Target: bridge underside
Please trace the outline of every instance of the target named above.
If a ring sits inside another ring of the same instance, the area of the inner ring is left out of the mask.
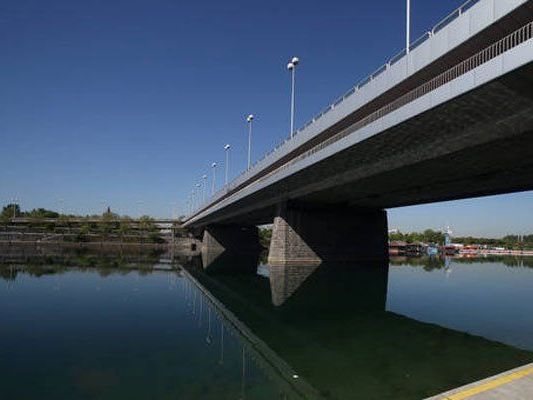
[[[372,226],[380,226],[386,230],[386,224],[380,223],[380,209],[528,190],[533,190],[533,65],[528,65],[451,101],[380,133],[227,206],[196,222],[196,227],[218,224],[255,225],[274,223],[274,236],[283,226],[279,221],[283,204],[300,204],[307,210],[320,209],[344,210],[346,216],[362,214],[370,210],[376,221],[359,224],[362,231],[372,232]],[[336,243],[341,243],[342,234],[334,236],[333,226],[329,225],[321,236],[333,235]],[[345,222],[356,236],[351,245],[357,241],[356,217]],[[387,235],[368,233],[385,244]],[[340,214],[329,218],[341,226],[343,221]],[[314,217],[319,228],[323,222]],[[271,247],[272,261],[277,259]],[[306,232],[315,230],[307,225]],[[370,250],[367,255],[377,255]]]

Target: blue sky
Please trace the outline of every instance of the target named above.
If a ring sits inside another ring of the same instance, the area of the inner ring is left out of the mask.
[[[224,143],[232,144],[231,175],[237,175],[246,165],[246,114],[255,113],[253,159],[260,157],[287,134],[289,125],[289,76],[285,64],[294,54],[302,58],[297,74],[297,127],[404,47],[404,0],[347,1],[283,0],[255,1],[83,0],[3,0],[0,4],[0,139],[0,202],[18,197],[24,209],[40,206],[58,209],[62,198],[65,211],[79,213],[101,212],[104,203],[121,214],[170,216],[173,208],[184,209],[188,192],[214,160],[222,164]],[[390,225],[404,230],[451,225],[457,233],[495,235],[533,230],[532,192],[521,194],[391,210]],[[417,37],[464,1],[460,0],[412,0],[413,37]]]

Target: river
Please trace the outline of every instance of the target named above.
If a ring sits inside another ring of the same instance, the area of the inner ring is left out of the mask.
[[[117,262],[106,259],[80,257],[60,262],[54,259],[0,266],[0,399],[420,399],[533,361],[533,259],[503,258],[466,259],[392,258],[388,264],[328,265],[317,267],[272,267],[243,260],[183,258],[172,264],[151,260]]]

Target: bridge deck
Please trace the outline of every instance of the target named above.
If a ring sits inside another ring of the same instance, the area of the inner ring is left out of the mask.
[[[520,59],[518,53],[526,51],[524,47],[516,48],[531,39],[532,31],[533,0],[515,1],[515,6],[521,5],[500,19],[494,17],[494,21],[481,30],[474,29],[477,16],[483,10],[490,10],[491,0],[484,0],[479,2],[447,27],[434,34],[406,58],[414,62],[418,52],[427,51],[425,64],[413,69],[402,68],[402,76],[395,77],[394,72],[398,67],[398,63],[392,65],[368,85],[363,86],[356,96],[351,96],[331,109],[326,116],[322,117],[306,129],[314,129],[313,133],[303,131],[231,183],[189,216],[184,225],[203,224],[221,209],[236,206],[252,196],[263,196],[268,188],[278,185],[277,193],[284,193],[284,198],[300,198],[303,194],[289,193],[288,188],[295,188],[289,182],[291,176],[306,170],[310,171],[322,161],[329,157],[331,162],[342,151],[352,146],[361,148],[370,144],[368,138],[375,136],[391,136],[391,128],[402,123],[407,129],[418,116],[431,111],[434,115],[428,120],[437,121],[442,113],[434,110],[440,105],[453,100],[456,104],[449,107],[463,111],[472,106],[473,100],[461,108],[457,99],[469,91],[485,85],[490,79],[485,79],[489,70],[496,70],[503,64],[507,69],[491,75],[491,79],[496,79],[513,70],[508,67],[511,61]],[[457,113],[451,112],[449,123],[442,128],[448,131],[451,126],[466,129],[452,118]],[[415,203],[411,201],[389,201],[379,205],[389,207]],[[458,40],[451,40],[453,33],[463,29],[471,34]],[[480,108],[493,93],[478,93]],[[395,150],[387,140],[380,150],[380,154],[387,150],[391,155]],[[447,52],[435,52],[441,40],[447,43]],[[339,170],[337,174],[331,173],[328,179],[337,179],[344,170]],[[480,109],[472,109],[468,115],[473,116],[479,114]],[[372,88],[374,95],[363,95],[364,91]],[[497,103],[504,103],[508,100],[502,98],[492,99]],[[449,138],[448,143],[458,143],[457,138]],[[350,188],[360,187],[352,180]],[[366,167],[359,157],[360,169]],[[521,80],[527,81],[530,77],[522,75]],[[515,93],[509,96],[514,99],[519,96]],[[418,132],[421,137],[430,133]],[[494,120],[491,127],[501,122]],[[527,98],[531,93],[522,93]],[[442,137],[434,132],[434,137]],[[402,137],[408,138],[407,132]]]
[[[520,367],[503,373],[453,390],[427,399],[428,400],[461,400],[465,399],[472,400],[497,400],[501,399],[512,400],[523,400],[533,398],[533,363]]]

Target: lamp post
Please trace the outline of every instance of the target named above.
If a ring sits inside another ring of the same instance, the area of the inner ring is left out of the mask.
[[[140,219],[142,217],[143,205],[144,202],[140,200],[138,202],[137,200],[138,210],[138,218]]]
[[[229,185],[228,184],[228,178],[229,160],[229,151],[231,147],[228,143],[224,146],[225,154],[225,186]]]
[[[410,5],[411,0],[406,0],[406,54],[409,54],[410,50],[410,12],[411,14]]]
[[[203,201],[205,204],[206,199],[207,185],[207,175],[204,174],[202,177],[203,181],[202,190],[202,195]]]
[[[63,206],[64,200],[65,199],[62,198],[58,199],[59,207],[59,212],[62,216],[64,214],[63,210]]]
[[[247,166],[249,170],[250,169],[251,163],[251,148],[252,128],[252,122],[254,118],[254,115],[250,114],[251,115],[248,115],[246,119],[248,123],[249,128],[248,131],[248,162]]]
[[[13,203],[13,207],[12,205],[13,211],[13,219],[17,218],[16,217],[16,210],[18,203],[17,205],[18,200],[15,196],[12,201]]]
[[[200,195],[201,187],[200,183],[196,183],[195,185],[197,194],[197,201],[199,207],[201,204],[201,197]]]
[[[205,195],[207,191],[207,175],[202,175],[202,199],[204,202],[205,204]]]
[[[211,166],[212,168],[212,182],[211,195],[214,195],[215,191],[216,173],[216,166],[217,166],[216,162],[213,162]]]
[[[290,127],[290,136],[292,139],[294,132],[294,125],[295,103],[295,75],[296,67],[299,63],[299,58],[294,56],[287,65],[287,69],[291,72],[291,104]]]

